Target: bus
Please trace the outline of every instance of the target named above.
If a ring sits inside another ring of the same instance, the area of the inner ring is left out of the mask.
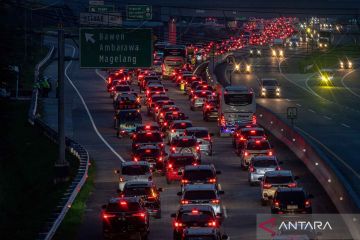
[[[186,59],[187,55],[186,46],[180,45],[170,45],[165,47],[164,51],[164,55],[162,69],[163,77],[167,78],[172,76],[174,69],[178,68],[182,68],[186,62]]]
[[[252,89],[245,86],[231,86],[223,87],[218,85],[217,91],[217,95],[219,103],[219,110],[218,108],[219,118],[218,123],[220,136],[229,136],[233,133],[237,126],[245,126],[249,124],[255,124],[256,120],[255,116],[256,106],[255,94]]]

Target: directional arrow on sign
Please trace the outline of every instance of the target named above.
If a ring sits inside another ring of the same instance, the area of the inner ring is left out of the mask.
[[[95,43],[94,37],[93,39],[94,34],[86,33],[85,34],[86,43],[87,42]]]

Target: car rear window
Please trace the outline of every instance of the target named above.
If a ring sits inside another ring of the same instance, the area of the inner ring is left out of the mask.
[[[159,91],[159,92],[164,90],[163,86],[149,86],[148,90],[151,91],[155,92],[153,91]]]
[[[247,146],[247,150],[265,150],[270,149],[270,144],[266,141],[251,141],[253,142],[248,142]]]
[[[191,236],[185,237],[185,240],[216,240],[215,236],[210,236],[202,235],[200,236]]]
[[[156,143],[161,142],[163,141],[160,133],[156,132],[147,132],[143,133],[140,133],[135,135],[134,140],[135,143]]]
[[[277,199],[284,203],[292,202],[296,201],[297,202],[302,202],[302,204],[305,200],[305,193],[302,191],[292,191],[290,192],[278,192],[276,196]]]
[[[186,129],[186,128],[194,126],[191,124],[193,123],[187,122],[182,122],[180,123],[174,123],[172,127],[172,128],[177,129]]]
[[[159,155],[160,153],[160,149],[139,149],[135,152],[139,154],[152,155]]]
[[[276,167],[277,165],[276,161],[274,160],[255,160],[257,161],[253,161],[253,166],[256,167]]]
[[[109,203],[106,210],[109,212],[121,212],[136,211],[140,210],[140,204],[136,202],[126,202],[125,200],[126,204],[120,204],[120,202],[114,203]]]
[[[183,167],[187,165],[192,165],[196,160],[192,157],[188,156],[190,157],[170,157],[168,161],[170,163],[175,167]]]
[[[138,164],[140,165],[135,165],[123,166],[122,169],[122,174],[125,175],[142,175],[146,174],[150,172],[149,166]]]
[[[169,97],[167,96],[153,96],[152,99],[153,103],[154,102],[161,100],[169,100]]]
[[[197,223],[206,223],[210,221],[214,220],[214,218],[211,212],[205,212],[199,211],[197,212],[187,212],[180,215],[179,218],[180,221],[186,224]]]
[[[187,130],[186,133],[187,136],[195,136],[197,138],[203,138],[208,137],[209,133],[208,135],[208,131],[204,130]]]
[[[242,133],[242,135],[246,136],[244,137],[253,136],[264,136],[265,134],[263,130],[243,130]]]
[[[172,144],[171,144],[172,146],[181,147],[194,147],[197,143],[197,142],[196,138],[185,138],[183,139],[174,139],[172,140]]]
[[[198,97],[206,97],[212,94],[210,93],[212,92],[206,91],[202,91],[200,92],[195,92],[194,95]]]
[[[211,190],[196,190],[192,191],[186,191],[184,195],[184,199],[189,200],[201,200],[216,199],[216,196],[215,191]]]
[[[209,169],[195,169],[193,170],[186,170],[184,174],[184,178],[190,181],[201,180],[206,180],[210,178],[214,178],[215,177],[213,171],[212,171]]]
[[[288,183],[293,182],[293,180],[291,176],[266,176],[265,181],[266,183],[275,184],[281,184],[285,183],[284,184]]]
[[[122,92],[127,91],[131,91],[130,87],[128,86],[124,86],[122,85],[118,86],[120,85],[116,86],[116,91]]]
[[[263,83],[264,86],[277,86],[278,85],[276,81],[274,80],[264,80]]]
[[[128,197],[139,196],[146,196],[150,194],[151,194],[151,187],[146,186],[140,187],[142,186],[136,187],[132,187],[134,186],[127,187],[126,184],[123,192],[124,196]]]

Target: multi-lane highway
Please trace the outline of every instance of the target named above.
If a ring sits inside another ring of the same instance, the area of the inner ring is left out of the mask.
[[[258,99],[258,103],[274,112],[283,119],[286,119],[286,111],[287,107],[298,107],[298,118],[295,123],[298,130],[307,137],[325,153],[351,184],[358,197],[360,192],[358,183],[360,179],[359,171],[360,167],[357,150],[360,146],[359,137],[359,128],[358,121],[360,114],[358,105],[354,104],[359,101],[358,74],[356,70],[343,70],[337,71],[338,66],[334,66],[336,73],[332,86],[319,86],[317,73],[309,74],[304,74],[286,73],[288,68],[292,68],[298,55],[304,55],[305,48],[293,52],[287,51],[287,58],[283,59],[275,59],[271,57],[265,57],[259,60],[253,60],[255,65],[268,66],[259,68],[252,74],[247,76],[238,74],[232,74],[232,85],[243,84],[253,87],[258,93],[259,84],[258,80],[265,77],[278,79],[281,85],[281,91],[282,97],[278,99]],[[216,70],[217,77],[222,81],[229,81],[230,77],[228,70],[231,67],[224,63],[219,65]]]
[[[122,139],[116,138],[113,126],[113,108],[111,99],[106,91],[104,82],[105,72],[94,70],[79,69],[79,62],[69,62],[67,66],[66,75],[68,79],[66,83],[67,94],[68,120],[71,124],[73,137],[87,148],[96,164],[96,170],[95,187],[88,201],[84,219],[78,234],[78,239],[102,239],[102,230],[100,214],[101,206],[112,196],[116,195],[118,176],[113,172],[120,167],[122,161],[130,161],[130,140],[126,138]],[[239,157],[235,154],[231,145],[231,139],[215,137],[214,142],[214,156],[204,156],[204,162],[214,163],[217,169],[223,171],[219,178],[221,187],[225,192],[222,203],[225,219],[222,229],[233,239],[255,239],[256,213],[270,213],[269,207],[260,206],[260,192],[259,187],[250,187],[247,181],[247,173],[241,170]],[[313,203],[313,212],[318,213],[336,213],[335,207],[320,185],[296,156],[282,143],[271,137],[276,153],[280,160],[284,162],[283,168],[293,170],[295,175],[300,177],[299,184],[304,187],[315,196]],[[175,193],[180,189],[177,184],[167,185],[163,177],[157,176],[155,180],[159,187],[163,187],[164,191],[161,196],[163,218],[151,220],[151,228],[150,239],[172,239],[172,227],[170,214],[177,210],[179,199]],[[172,82],[164,81],[164,85],[169,88],[168,94],[184,112],[188,115],[195,125],[208,127],[212,132],[217,133],[216,122],[203,122],[201,112],[190,111],[187,97],[176,88]],[[256,74],[233,76],[233,83],[237,84],[244,80],[252,86],[256,86]],[[288,104],[288,100],[266,99],[259,100],[272,107],[280,104]],[[268,68],[262,65],[267,63],[270,58],[253,60],[260,66],[256,71],[261,73],[261,68]],[[75,47],[69,44],[66,48],[67,55],[77,55],[78,51]],[[223,65],[216,70],[220,73],[227,67]],[[143,114],[145,122],[151,120],[147,115]],[[279,62],[274,61],[274,70]],[[289,88],[284,85],[284,93]],[[137,91],[137,85],[132,86]],[[199,72],[205,70],[200,67]],[[144,106],[141,112],[145,113]],[[284,111],[280,108],[278,112]]]

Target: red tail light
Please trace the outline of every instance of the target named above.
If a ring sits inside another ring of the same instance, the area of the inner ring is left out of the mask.
[[[279,207],[280,204],[279,201],[274,201],[274,205],[275,207]]]
[[[172,168],[174,166],[172,164],[168,164],[168,168]]]
[[[182,179],[181,181],[184,185],[184,183],[188,183],[190,182],[186,179]]]
[[[305,203],[305,207],[310,207],[311,205],[311,204],[310,200],[306,200]]]
[[[207,182],[212,183],[216,183],[216,178],[212,178],[207,180],[209,181]]]
[[[208,226],[215,227],[217,226],[216,221],[210,221],[208,224]]]
[[[158,161],[163,161],[163,157],[161,155],[158,159]]]
[[[142,212],[140,213],[136,213],[132,214],[132,216],[137,217],[145,218],[146,214]]]
[[[120,182],[123,182],[124,180],[123,176],[122,178],[121,176],[119,179]]]
[[[244,156],[248,156],[250,154],[248,152],[244,152]]]
[[[271,152],[270,150],[268,153],[269,156],[272,156],[273,154],[272,150]]]
[[[188,204],[190,202],[187,200],[181,200],[181,204]]]
[[[174,227],[178,228],[176,227],[181,227],[184,225],[180,222],[175,221],[174,223]]]
[[[213,199],[211,202],[214,204],[219,204],[220,202],[220,200],[218,199]]]
[[[200,151],[200,146],[196,146],[196,150],[199,151]]]
[[[174,133],[175,131],[175,129],[171,129],[171,132]]]
[[[138,157],[134,157],[134,159],[132,159],[136,162],[140,160],[139,159]]]
[[[250,172],[255,172],[255,168],[252,166],[250,166],[249,169]]]
[[[171,151],[174,152],[176,151],[176,147],[171,147]]]
[[[276,167],[276,170],[280,171],[281,169],[281,167]]]
[[[117,216],[114,214],[108,214],[104,213],[103,215],[103,219],[107,219],[112,218]]]
[[[290,188],[294,188],[298,185],[295,183],[289,183],[288,186]]]
[[[264,189],[269,189],[273,186],[272,185],[268,183],[264,183],[263,186]]]

